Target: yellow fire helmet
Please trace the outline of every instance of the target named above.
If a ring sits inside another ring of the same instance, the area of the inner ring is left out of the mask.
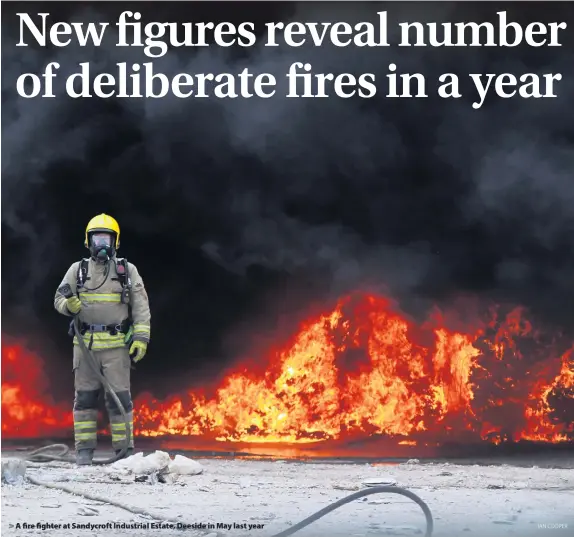
[[[87,225],[85,233],[85,244],[86,248],[89,248],[89,234],[93,232],[111,232],[115,234],[116,240],[115,249],[118,250],[120,243],[120,228],[118,222],[112,217],[104,213],[102,213],[92,218]]]

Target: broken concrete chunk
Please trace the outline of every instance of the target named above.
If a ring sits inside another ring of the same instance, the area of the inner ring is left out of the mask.
[[[396,478],[390,475],[386,475],[375,478],[371,478],[363,480],[363,485],[368,487],[387,486],[395,486],[398,482]]]
[[[6,484],[15,485],[23,483],[24,481],[26,470],[26,461],[18,458],[6,458],[1,460],[1,481]]]
[[[131,474],[136,476],[136,481],[154,484],[158,482],[165,483],[172,483],[177,475],[197,475],[203,473],[203,467],[196,461],[182,455],[178,455],[172,460],[169,454],[159,450],[144,457],[141,452],[115,462],[108,467],[107,474]],[[173,477],[165,477],[170,473]]]
[[[177,454],[174,458],[169,464],[168,469],[171,474],[184,475],[198,475],[203,472],[203,468],[200,463],[187,457]]]
[[[171,460],[168,453],[158,450],[144,457],[143,453],[139,452],[127,458],[118,460],[108,467],[108,473],[116,472],[121,473],[134,474],[139,476],[144,475],[149,475],[157,472],[167,467]]]

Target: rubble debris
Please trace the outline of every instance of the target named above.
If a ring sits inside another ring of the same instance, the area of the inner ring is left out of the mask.
[[[24,482],[27,466],[25,460],[17,458],[6,458],[1,460],[1,482],[12,485],[18,485]]]
[[[174,458],[169,464],[168,468],[170,474],[184,475],[198,475],[203,472],[203,468],[200,463],[194,460],[184,456],[178,454]]]
[[[176,455],[173,460],[168,453],[158,450],[146,456],[140,452],[121,460],[115,462],[108,467],[106,471],[111,479],[118,479],[117,474],[124,475],[135,475],[135,482],[144,482],[153,485],[158,483],[167,484],[174,484],[178,476],[189,475],[197,475],[203,473],[203,468],[197,461],[181,455]]]
[[[174,484],[176,481],[178,476],[176,475],[170,474],[167,468],[160,470],[160,471],[145,475],[135,476],[135,482],[145,482],[151,485],[154,485],[158,483],[165,484]]]
[[[57,489],[27,485],[23,487],[2,486],[2,535],[15,536],[8,524],[18,520],[64,520],[86,525],[113,522],[132,524],[168,520],[175,523],[218,522],[224,516],[226,522],[249,522],[266,524],[263,531],[228,532],[228,537],[263,537],[275,534],[334,501],[350,494],[337,487],[364,488],[363,481],[393,477],[403,486],[418,494],[429,506],[436,521],[436,537],[512,537],[537,537],[540,533],[538,525],[547,520],[567,524],[569,530],[574,524],[574,515],[564,499],[564,489],[574,490],[574,469],[535,469],[519,466],[437,464],[378,466],[351,464],[277,465],[274,461],[236,459],[200,458],[203,475],[178,478],[187,487],[182,490],[179,485],[135,483],[135,474],[128,474],[119,482],[110,481],[103,467],[61,469],[48,465],[33,469],[29,464],[25,477],[50,482],[62,473],[89,476],[92,481],[57,485]],[[424,522],[411,503],[391,495],[382,494],[361,498],[345,509],[324,518],[303,535],[339,537],[422,537]],[[116,537],[178,537],[206,537],[205,533],[150,530],[115,532]],[[79,503],[100,509],[97,516],[77,514]],[[55,530],[50,537],[82,537],[76,532]],[[109,532],[84,532],[86,537],[110,537]],[[488,483],[506,483],[506,490],[487,489]],[[62,503],[61,509],[42,508],[43,503]],[[528,489],[516,490],[515,483],[529,483]],[[277,519],[267,520],[267,513],[277,513]],[[369,523],[379,522],[379,529],[369,528]],[[450,471],[452,476],[437,477],[443,471]],[[555,531],[556,537],[567,532]],[[92,502],[105,502],[102,507]]]
[[[368,487],[387,486],[395,486],[398,484],[398,480],[392,476],[388,475],[387,476],[383,476],[375,478],[364,479],[362,482],[364,486]]]
[[[143,452],[139,452],[129,457],[116,461],[107,468],[108,473],[113,473],[134,474],[139,476],[148,475],[155,473],[167,468],[171,460],[169,454],[158,450],[144,457]]]

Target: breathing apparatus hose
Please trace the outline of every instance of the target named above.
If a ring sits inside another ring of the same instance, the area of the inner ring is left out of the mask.
[[[110,464],[124,457],[127,452],[129,445],[129,437],[132,425],[129,420],[125,408],[109,382],[100,370],[91,350],[87,347],[81,334],[78,314],[75,315],[73,321],[74,331],[84,358],[92,369],[96,376],[102,384],[105,390],[112,398],[120,412],[125,423],[126,429],[126,435],[124,445],[118,453],[108,459],[96,459],[91,462],[95,465],[105,465]],[[38,463],[55,461],[70,462],[75,462],[75,460],[68,456],[69,448],[66,444],[54,444],[42,447],[31,452],[25,457],[25,461]],[[70,286],[66,284],[58,290],[68,299],[72,292]]]

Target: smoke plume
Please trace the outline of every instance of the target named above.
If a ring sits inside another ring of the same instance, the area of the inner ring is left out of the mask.
[[[94,213],[109,212],[121,223],[124,255],[139,267],[151,296],[156,346],[181,368],[195,360],[240,352],[241,338],[232,338],[234,349],[224,348],[225,336],[252,319],[254,333],[276,316],[359,287],[377,288],[393,295],[414,315],[423,314],[430,305],[467,292],[526,305],[550,322],[568,326],[574,316],[574,184],[571,177],[574,166],[574,85],[571,79],[573,7],[555,4],[550,11],[541,4],[354,4],[284,5],[241,2],[241,7],[200,4],[190,15],[181,4],[139,4],[146,20],[252,20],[259,25],[272,20],[366,20],[382,9],[389,11],[389,21],[496,20],[496,12],[506,8],[510,21],[567,21],[563,48],[392,48],[371,50],[323,48],[274,49],[257,47],[242,56],[213,48],[173,50],[153,65],[167,75],[179,72],[271,72],[280,80],[293,61],[308,61],[316,72],[373,72],[383,81],[390,63],[396,63],[399,71],[426,75],[429,99],[386,99],[382,90],[374,99],[145,99],[21,99],[15,91],[16,76],[25,71],[40,72],[49,60],[61,63],[60,78],[71,72],[81,60],[110,73],[117,62],[145,61],[141,51],[107,45],[96,50],[16,48],[16,11],[44,11],[76,20],[112,20],[124,9],[121,5],[42,5],[42,10],[27,4],[6,7],[2,25],[2,154],[3,314],[6,330],[56,337],[66,353],[65,324],[52,310],[52,295],[68,266],[83,255],[83,229]],[[557,99],[490,98],[479,111],[471,108],[475,95],[468,84],[462,85],[463,98],[446,100],[433,96],[434,80],[447,71],[469,81],[468,73],[562,73]]]

